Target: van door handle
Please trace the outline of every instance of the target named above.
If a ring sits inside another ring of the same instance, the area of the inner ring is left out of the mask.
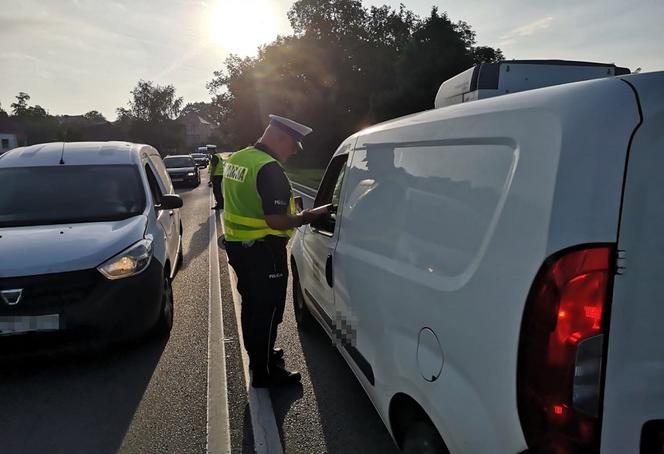
[[[326,280],[329,286],[333,288],[333,271],[332,254],[328,254],[326,262],[325,271]]]

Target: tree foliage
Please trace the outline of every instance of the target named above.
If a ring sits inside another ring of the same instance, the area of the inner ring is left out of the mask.
[[[138,84],[130,93],[132,96],[128,103],[128,108],[118,108],[117,112],[120,119],[128,119],[156,123],[177,118],[183,103],[183,98],[175,96],[175,87],[172,85],[163,86],[156,85],[150,81],[139,80]]]
[[[175,87],[171,85],[159,86],[150,81],[139,80],[137,86],[130,91],[131,97],[126,108],[117,108],[118,119],[121,129],[126,131],[130,141],[146,143],[156,147],[163,154],[173,152],[185,144],[185,127],[175,120],[180,112],[183,104],[183,98],[177,97]]]
[[[237,148],[254,142],[264,127],[269,113],[286,116],[311,126],[315,132],[305,139],[306,152],[298,156],[299,164],[324,165],[343,138],[362,128],[380,121],[431,108],[438,88],[442,82],[477,63],[503,60],[500,49],[476,45],[476,36],[470,25],[462,21],[454,23],[434,6],[428,16],[420,18],[402,5],[397,9],[386,6],[364,8],[360,0],[297,0],[287,14],[295,35],[281,37],[261,48],[255,58],[228,57],[207,86],[213,97],[213,103],[218,109],[225,140]]]
[[[106,120],[106,118],[99,112],[95,110],[93,110],[84,114],[83,117],[88,120],[92,122],[98,123],[107,121]]]
[[[197,114],[207,120],[213,122],[211,123],[219,124],[223,117],[222,113],[219,108],[218,104],[213,102],[195,102],[186,104],[180,113],[180,118],[193,113]]]

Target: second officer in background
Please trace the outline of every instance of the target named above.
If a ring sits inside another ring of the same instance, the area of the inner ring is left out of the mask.
[[[215,206],[211,209],[224,209],[224,201],[222,189],[223,171],[225,162],[222,158],[221,153],[215,153],[211,155],[209,167],[209,176],[212,187],[215,200]]]

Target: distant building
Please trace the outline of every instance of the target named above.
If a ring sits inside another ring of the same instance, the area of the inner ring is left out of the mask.
[[[207,143],[209,138],[217,127],[215,124],[207,120],[198,114],[191,112],[179,118],[178,121],[185,126],[186,132],[186,146],[190,148],[194,146]]]
[[[0,113],[0,155],[12,149],[26,144],[26,136],[24,132],[20,127],[20,126],[10,119],[7,114],[3,112],[4,113]]]

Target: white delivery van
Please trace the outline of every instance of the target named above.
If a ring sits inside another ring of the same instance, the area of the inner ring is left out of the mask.
[[[298,229],[292,249],[295,315],[302,326],[315,320],[324,327],[370,397],[397,445],[406,452],[497,453],[548,452],[661,453],[664,434],[664,217],[664,71],[577,82],[454,105],[415,114],[366,129],[345,140],[331,159],[317,195],[316,205],[333,203],[337,211],[327,219]]]

